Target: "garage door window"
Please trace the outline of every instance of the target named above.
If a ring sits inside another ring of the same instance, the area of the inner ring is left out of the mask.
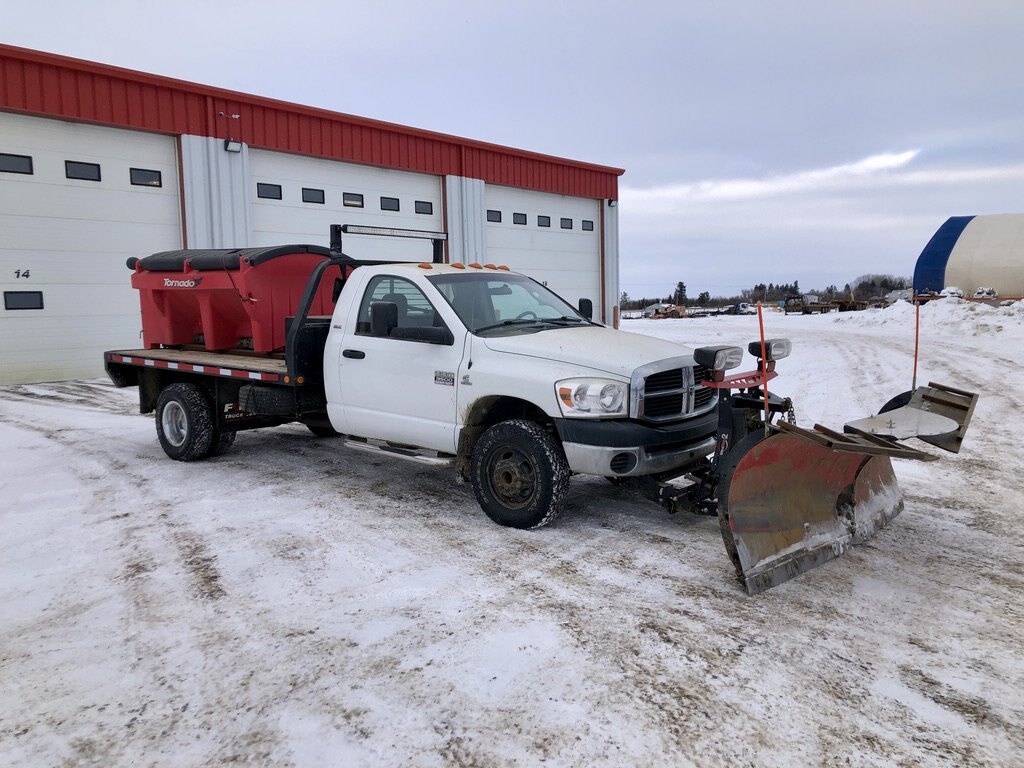
[[[306,203],[325,204],[325,194],[323,189],[302,188],[302,201]]]
[[[539,215],[537,218],[537,223],[538,227],[550,227],[551,223],[551,220],[549,216],[543,216]]]
[[[513,213],[513,224],[518,225],[527,225],[527,215],[524,213]]]
[[[390,211],[399,211],[400,209],[399,199],[392,197],[382,197],[380,199],[380,204],[381,210]]]
[[[432,215],[433,211],[432,201],[415,201],[415,213],[419,214]]]
[[[69,179],[75,179],[99,182],[101,181],[101,169],[99,164],[75,161],[65,161],[66,177]]]
[[[594,231],[594,222],[590,220],[582,220],[582,230],[587,231]]]
[[[34,174],[32,157],[13,154],[0,153],[0,172],[16,173],[30,175]]]
[[[41,291],[4,291],[4,304],[6,310],[41,310],[44,308],[43,303],[43,295]]]
[[[364,207],[364,198],[362,194],[356,193],[343,193],[343,206],[348,207],[356,207],[360,208]]]
[[[486,218],[488,222],[499,223],[502,221],[502,216],[501,211],[497,210],[487,210],[486,214]]]
[[[265,183],[257,183],[257,196],[260,198],[282,200],[282,188],[280,185]]]
[[[161,171],[134,168],[130,168],[130,183],[134,185],[156,187],[162,187],[162,176]]]
[[[563,229],[572,229],[573,223],[571,218],[560,218],[560,227]]]

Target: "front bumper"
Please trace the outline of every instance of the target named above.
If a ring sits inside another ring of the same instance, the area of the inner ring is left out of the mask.
[[[651,426],[628,420],[588,421],[557,419],[555,423],[570,469],[575,473],[612,477],[625,477],[655,474],[683,468],[709,455],[715,450],[718,419],[716,410],[671,425]]]

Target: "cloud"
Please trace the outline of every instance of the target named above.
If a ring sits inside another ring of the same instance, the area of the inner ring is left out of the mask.
[[[1024,180],[1024,165],[936,168],[913,170],[907,167],[920,155],[920,150],[913,149],[897,153],[879,153],[851,163],[758,179],[748,178],[701,181],[644,188],[624,186],[620,193],[624,205],[642,208],[651,213],[666,213],[698,203],[736,203],[812,193],[820,195],[838,194],[887,187],[928,185],[971,184],[1018,180]]]
[[[762,178],[720,179],[670,185],[623,189],[620,213],[622,285],[633,294],[683,278],[690,285],[722,296],[758,281],[799,279],[803,285],[822,287],[831,283],[840,285],[865,272],[910,276],[921,249],[942,222],[951,215],[1006,213],[1018,208],[1024,179],[1024,164],[961,165],[949,162],[934,163],[932,154],[912,150],[871,155],[853,162]]]
[[[621,195],[625,203],[670,204],[681,202],[746,200],[819,190],[842,188],[856,182],[870,179],[906,166],[918,156],[919,150],[914,149],[898,153],[884,153],[871,156],[855,162],[761,179],[706,180],[697,182],[646,188],[623,187]]]

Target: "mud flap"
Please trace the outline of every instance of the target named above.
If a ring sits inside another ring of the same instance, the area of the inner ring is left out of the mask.
[[[869,539],[903,510],[902,497],[886,447],[827,444],[831,438],[794,427],[768,435],[749,434],[724,458],[719,489],[719,518],[726,549],[748,594],[757,594],[842,555],[848,548]]]

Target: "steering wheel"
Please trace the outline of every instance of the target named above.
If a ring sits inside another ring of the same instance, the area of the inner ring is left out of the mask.
[[[534,311],[530,310],[527,310],[517,315],[516,319],[537,319],[538,315]],[[527,316],[532,316],[528,318]]]

